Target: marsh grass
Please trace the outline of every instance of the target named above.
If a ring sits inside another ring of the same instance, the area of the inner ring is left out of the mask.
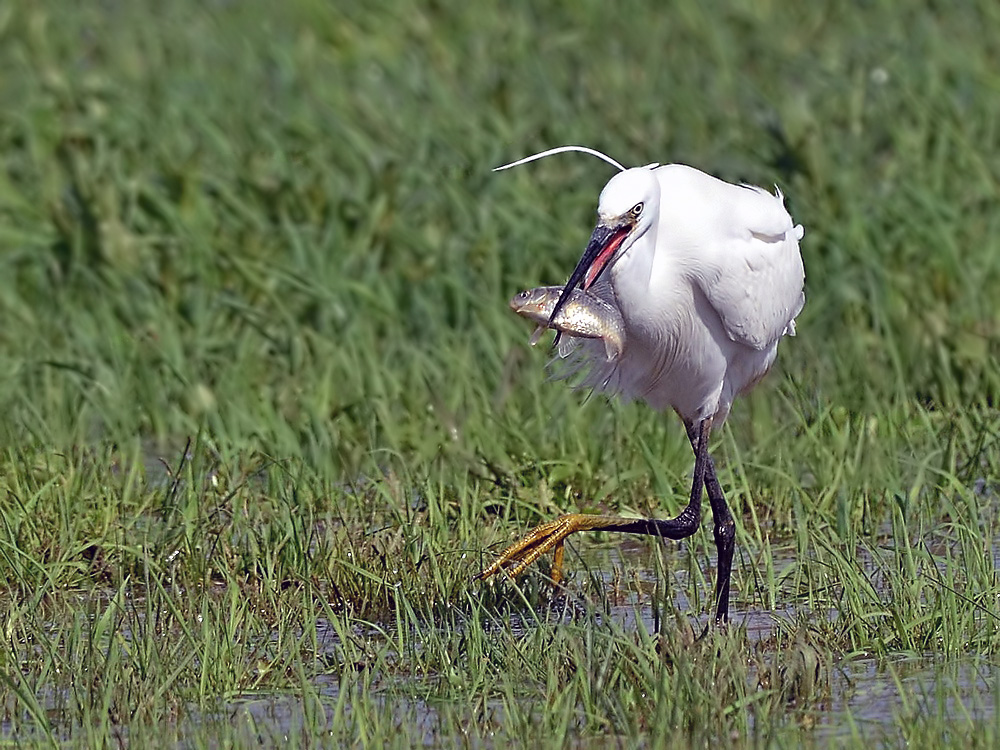
[[[0,7],[0,445],[0,633],[1,741],[46,745],[495,745],[992,746],[997,734],[998,526],[1000,274],[994,5],[899,9],[889,2],[854,8],[703,2],[612,11],[594,4],[480,6],[402,1],[336,5],[300,0],[279,14],[257,2],[50,6],[17,2]],[[598,534],[572,542],[569,579],[554,593],[541,566],[518,582],[472,585],[468,578],[524,528],[569,509],[667,515],[682,504],[692,460],[677,421],[636,404],[609,403],[546,381],[544,352],[526,346],[527,330],[504,305],[513,290],[564,279],[585,239],[606,168],[582,157],[562,157],[496,176],[488,168],[535,150],[572,141],[598,147],[628,164],[679,159],[728,179],[781,185],[795,219],[806,226],[807,305],[769,380],[738,405],[714,447],[738,525],[732,627],[703,633],[715,571],[709,532],[676,546]]]

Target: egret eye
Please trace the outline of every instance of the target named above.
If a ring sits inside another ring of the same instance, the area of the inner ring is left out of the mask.
[[[642,212],[644,207],[644,203],[637,203],[630,211],[631,215],[636,218],[640,216]]]

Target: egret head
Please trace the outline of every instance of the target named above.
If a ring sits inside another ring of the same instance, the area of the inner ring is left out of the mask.
[[[631,246],[651,228],[659,213],[659,184],[653,173],[658,164],[654,163],[642,167],[627,169],[618,162],[605,154],[587,147],[568,145],[546,150],[494,169],[499,171],[557,154],[568,152],[582,152],[599,158],[617,168],[620,172],[607,183],[600,196],[598,211],[599,220],[586,249],[565,287],[550,316],[550,324],[568,300],[573,289],[581,284],[585,290],[590,288],[602,272],[628,251]]]
[[[562,296],[553,313],[557,314],[564,300],[576,286],[582,285],[584,289],[590,288],[604,270],[613,265],[616,260],[626,253],[631,246],[652,227],[659,212],[659,184],[652,170],[656,165],[623,170],[613,177],[601,192],[598,209],[598,221],[586,249],[566,285]]]
[[[631,245],[651,228],[658,214],[660,193],[658,181],[649,167],[627,169],[614,176],[601,192],[598,209],[598,222],[587,249],[596,251],[585,271],[583,282],[584,288],[589,288],[601,273],[626,252]]]

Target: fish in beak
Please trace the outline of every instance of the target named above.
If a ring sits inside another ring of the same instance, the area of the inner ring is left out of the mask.
[[[573,290],[578,286],[582,286],[584,290],[588,290],[608,266],[622,243],[635,227],[635,220],[625,220],[612,227],[600,222],[596,226],[581,258],[573,272],[553,310],[549,322],[550,326],[563,307],[568,301]]]

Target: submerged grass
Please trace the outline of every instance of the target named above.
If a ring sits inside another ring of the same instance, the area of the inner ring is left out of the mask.
[[[5,4],[0,15],[0,362],[0,633],[0,737],[7,742],[99,747],[113,744],[610,745],[994,745],[997,733],[998,578],[1000,257],[996,10],[992,4],[836,7],[690,1],[613,10],[593,3],[498,8],[400,0],[350,5],[297,0],[278,15],[263,3]],[[584,243],[606,167],[571,155],[495,177],[488,168],[546,146],[577,142],[603,149],[625,163],[682,160],[731,180],[780,185],[805,233],[808,303],[769,380],[739,404],[714,447],[738,525],[733,627],[703,632],[714,570],[709,533],[675,546],[595,534],[572,544],[569,581],[554,594],[540,573],[486,587],[467,579],[526,526],[570,509],[668,515],[682,504],[691,458],[680,426],[640,405],[588,400],[544,379],[544,359],[504,303],[514,289],[564,280]]]

